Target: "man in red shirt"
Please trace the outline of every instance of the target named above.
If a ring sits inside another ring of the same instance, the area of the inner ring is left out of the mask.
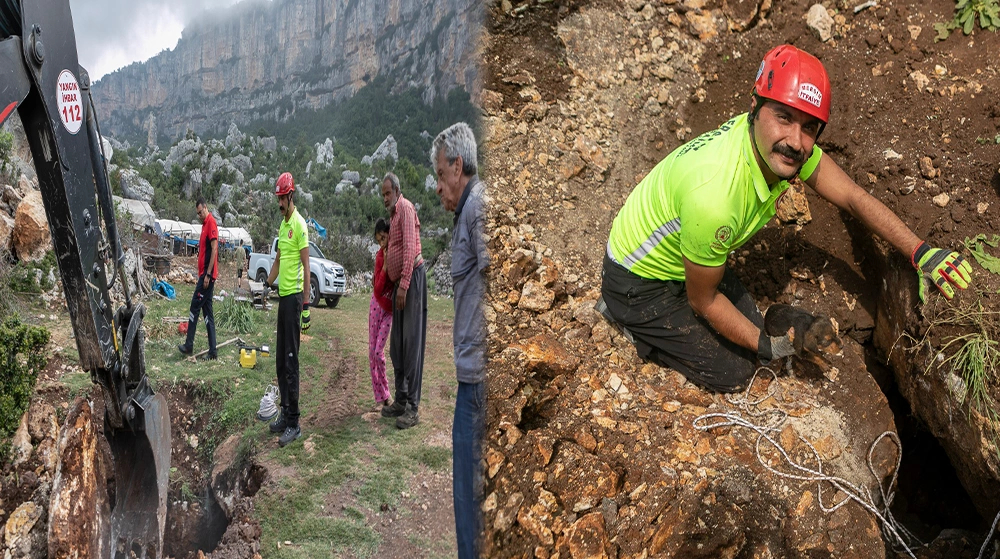
[[[421,253],[420,224],[413,204],[402,196],[398,177],[392,173],[386,173],[381,190],[384,204],[391,217],[389,237],[385,258],[388,277],[395,285],[393,315],[390,337],[390,356],[394,370],[395,390],[395,401],[381,410],[384,417],[397,417],[396,426],[400,429],[406,429],[419,423],[418,407],[420,401],[427,318],[427,295],[426,272]]]
[[[185,355],[193,354],[193,345],[199,311],[204,314],[209,344],[208,359],[213,360],[217,358],[216,336],[212,303],[213,299],[214,283],[218,273],[218,228],[214,217],[210,212],[204,199],[199,197],[196,204],[198,215],[203,222],[199,246],[198,279],[190,307],[186,340],[184,344],[178,345],[178,350]]]

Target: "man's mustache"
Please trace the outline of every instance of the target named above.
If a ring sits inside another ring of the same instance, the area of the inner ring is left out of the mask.
[[[803,163],[806,159],[806,153],[801,150],[797,150],[784,143],[780,143],[773,146],[773,151],[779,154],[789,158],[798,163]]]

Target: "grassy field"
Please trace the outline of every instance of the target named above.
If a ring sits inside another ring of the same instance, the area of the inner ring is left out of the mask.
[[[220,348],[218,361],[192,363],[183,359],[175,347],[183,340],[171,318],[186,318],[193,286],[178,284],[175,301],[148,300],[146,366],[155,387],[196,386],[198,395],[192,413],[202,418],[197,447],[199,457],[207,465],[215,448],[231,434],[239,434],[258,462],[268,469],[268,480],[255,498],[256,515],[263,530],[261,555],[266,558],[364,557],[455,557],[454,524],[451,496],[451,427],[456,389],[451,340],[452,300],[430,298],[420,425],[406,431],[396,430],[394,421],[378,416],[368,372],[368,294],[344,297],[334,310],[323,305],[312,311],[312,327],[303,338],[300,354],[302,438],[282,449],[264,424],[253,419],[265,388],[275,381],[274,357],[261,358],[256,369],[240,369],[236,344]],[[276,299],[272,311],[256,311],[253,331],[245,335],[219,330],[218,343],[239,336],[246,344],[275,346]],[[72,395],[92,390],[88,374],[72,370],[60,378]],[[182,468],[172,471],[172,483],[201,488],[205,479],[180,479],[193,476]],[[50,328],[69,329],[68,314],[55,319],[36,320]],[[207,349],[203,319],[199,324],[194,351]],[[63,359],[72,364],[76,355],[74,344],[64,337]],[[30,313],[54,313],[31,306]],[[388,364],[389,385],[393,384],[391,363]],[[228,287],[223,280],[216,293]]]

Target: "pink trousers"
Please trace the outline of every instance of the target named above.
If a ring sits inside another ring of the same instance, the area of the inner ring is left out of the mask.
[[[376,402],[382,402],[390,398],[386,374],[386,367],[384,349],[390,333],[392,321],[392,313],[384,311],[373,296],[370,303],[369,322],[369,357],[372,386]]]

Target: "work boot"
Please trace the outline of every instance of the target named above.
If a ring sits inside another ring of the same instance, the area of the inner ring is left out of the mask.
[[[182,354],[186,356],[190,356],[193,352],[193,348],[188,348],[187,346],[183,344],[179,344],[177,347],[178,351]]]
[[[218,359],[218,358],[217,354],[204,354],[206,355],[202,355],[197,358],[200,361],[214,361]]]
[[[407,408],[403,414],[396,419],[396,427],[399,429],[407,429],[419,424],[419,415],[416,409],[411,408]]]
[[[284,412],[282,410],[278,415],[277,419],[273,422],[269,424],[269,428],[270,432],[275,434],[284,432],[288,426],[286,421]]]
[[[287,426],[282,434],[279,438],[279,447],[283,447],[292,442],[301,436],[301,429],[297,426]]]
[[[395,417],[399,417],[403,415],[405,411],[405,406],[397,401],[388,406],[384,406],[381,411],[381,415],[388,418]]]

